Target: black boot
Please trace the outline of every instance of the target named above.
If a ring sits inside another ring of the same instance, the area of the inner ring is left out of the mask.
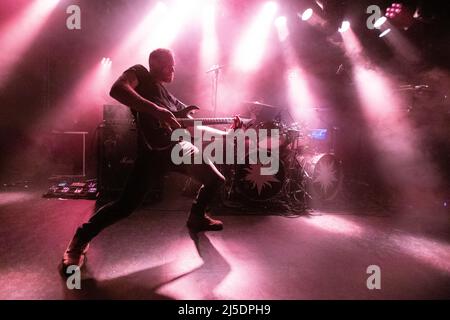
[[[223,229],[223,225],[222,221],[213,219],[205,213],[206,210],[201,208],[196,204],[194,204],[191,209],[191,211],[187,222],[187,226],[192,232],[211,231],[219,231]]]
[[[89,246],[89,242],[81,240],[80,236],[75,235],[69,244],[63,256],[62,261],[62,271],[65,272],[69,266],[74,265],[80,268],[84,265],[86,257],[85,256],[88,250]]]

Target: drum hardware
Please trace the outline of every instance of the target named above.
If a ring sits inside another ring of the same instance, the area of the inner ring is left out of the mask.
[[[295,140],[295,144],[291,150],[287,155],[284,160],[288,168],[287,172],[288,172],[285,183],[284,182],[283,193],[284,197],[288,199],[296,205],[300,205],[304,208],[306,208],[307,202],[312,199],[312,198],[307,189],[305,176],[304,175],[308,173],[302,168],[297,160],[301,153],[301,149],[298,144],[299,144],[299,139]]]
[[[285,181],[285,173],[284,164],[281,159],[277,159],[279,168],[277,173],[273,175],[261,175],[262,163],[249,164],[250,154],[246,154],[245,159],[245,164],[234,164],[230,166],[222,166],[221,171],[227,179],[223,196],[226,201],[236,197],[245,202],[264,202],[273,199],[282,193]],[[279,120],[260,122],[253,125],[254,130],[266,129],[268,134],[266,140],[262,141],[258,141],[257,150],[265,149],[270,156],[270,151],[277,146],[280,156],[284,151],[288,143],[287,133],[284,123]],[[270,129],[277,129],[279,133],[278,141],[274,141],[275,137],[271,136]]]
[[[272,105],[266,104],[256,101],[246,101],[242,103],[250,107],[259,108],[266,108],[279,110],[280,108],[278,106],[274,106]]]
[[[254,164],[223,166],[221,170],[227,180],[223,193],[224,200],[238,200],[244,205],[262,204],[281,200],[286,201],[295,208],[305,208],[311,204],[333,201],[340,191],[343,178],[341,163],[332,153],[318,152],[311,144],[311,139],[305,139],[308,135],[306,130],[301,128],[295,122],[289,126],[280,121],[269,121],[256,124],[255,129],[280,129],[279,142],[279,172],[272,176],[262,176],[260,172],[261,164]],[[264,143],[257,145],[258,149],[268,146]],[[322,138],[324,130],[319,129]],[[246,159],[250,158],[247,153]]]

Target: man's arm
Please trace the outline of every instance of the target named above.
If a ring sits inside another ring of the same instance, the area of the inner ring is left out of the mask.
[[[126,70],[115,82],[110,91],[110,96],[125,105],[138,112],[147,113],[153,116],[158,120],[166,124],[172,128],[179,128],[181,126],[176,120],[173,114],[168,110],[159,106],[152,102],[144,98],[137,93],[135,89],[139,83],[136,74],[131,70]]]
[[[159,107],[155,104],[145,99],[138,94],[135,90],[139,83],[135,73],[131,70],[127,70],[116,80],[112,87],[110,91],[110,96],[118,101],[123,104],[138,112],[143,112],[153,114],[155,114]]]

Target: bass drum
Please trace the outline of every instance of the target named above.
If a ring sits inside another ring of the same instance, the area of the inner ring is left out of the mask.
[[[313,200],[326,201],[331,201],[335,199],[341,189],[343,180],[343,172],[341,163],[333,154],[323,153],[322,154],[304,155],[297,157],[297,160],[302,168],[307,182],[306,185]]]
[[[276,196],[282,189],[285,179],[285,174],[283,162],[279,160],[279,158],[274,157],[271,161],[278,163],[278,170],[273,174],[263,175],[261,171],[262,168],[269,168],[271,164],[264,165],[260,163],[258,157],[254,158],[258,160],[256,164],[250,164],[249,161],[250,158],[248,154],[245,158],[245,164],[237,165],[235,173],[235,189],[237,193],[243,196],[248,200],[257,201],[266,201]],[[271,166],[275,169],[275,166]]]

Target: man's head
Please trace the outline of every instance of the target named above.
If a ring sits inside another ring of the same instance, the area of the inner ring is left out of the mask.
[[[168,83],[172,81],[174,76],[174,68],[175,64],[173,55],[171,51],[167,49],[160,48],[155,50],[150,53],[149,58],[149,65],[151,74],[155,77],[157,81],[166,82]]]

